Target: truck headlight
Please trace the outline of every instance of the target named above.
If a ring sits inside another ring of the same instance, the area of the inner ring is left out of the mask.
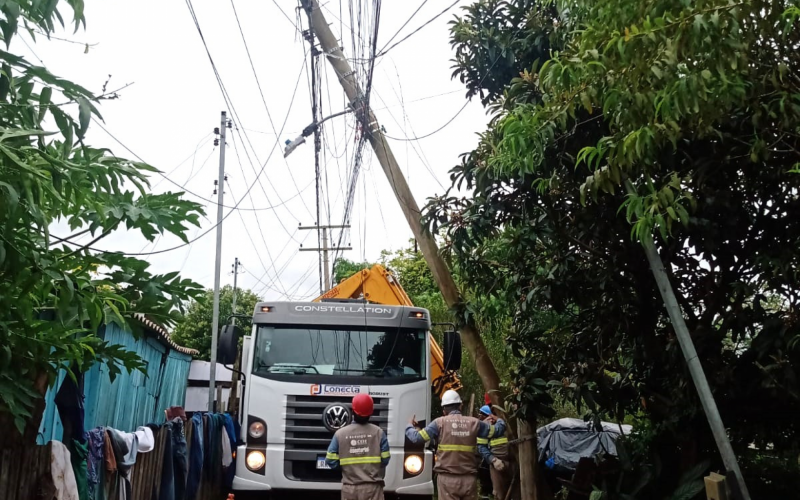
[[[266,459],[264,453],[261,451],[255,450],[257,451],[251,451],[247,454],[246,459],[246,464],[248,468],[252,471],[257,471],[261,469],[265,466]]]
[[[264,436],[266,428],[263,422],[259,421],[255,421],[250,424],[248,431],[249,436],[255,439],[258,439]]]
[[[404,467],[407,473],[414,475],[418,474],[422,470],[423,466],[423,461],[421,457],[417,455],[410,455],[405,459],[404,463]]]

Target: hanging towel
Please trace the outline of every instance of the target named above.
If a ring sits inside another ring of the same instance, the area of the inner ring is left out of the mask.
[[[58,441],[51,441],[51,476],[56,492],[54,498],[56,500],[79,500],[77,484],[72,466],[70,453],[64,444]]]

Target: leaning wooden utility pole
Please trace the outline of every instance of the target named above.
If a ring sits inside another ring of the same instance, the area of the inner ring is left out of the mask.
[[[363,132],[368,134],[371,145],[390,184],[414,235],[418,241],[424,257],[433,274],[447,305],[453,307],[462,301],[455,283],[446,264],[439,254],[439,250],[433,236],[421,225],[421,212],[412,194],[387,141],[371,109],[364,109],[362,114],[358,109],[368,104],[364,102],[364,96],[355,79],[355,74],[327,23],[316,0],[303,0],[303,4],[324,54],[335,71],[349,101],[358,116],[367,117],[362,121],[370,127]],[[474,358],[479,375],[494,404],[499,405],[499,377],[484,344],[477,331],[472,325],[462,327],[461,332],[464,343]]]
[[[448,267],[440,255],[439,250],[434,238],[421,222],[421,212],[413,196],[383,132],[355,78],[355,74],[322,13],[317,0],[302,0],[302,5],[308,16],[312,27],[324,54],[334,70],[357,117],[362,121],[363,133],[367,134],[372,147],[400,205],[415,238],[447,305],[452,308],[460,304],[462,299]],[[499,377],[486,348],[476,328],[472,325],[466,324],[460,328],[462,338],[475,363],[476,369],[485,389],[489,393],[493,406],[502,407]],[[536,465],[536,457],[519,456],[520,465]],[[536,500],[537,496],[535,490],[530,492],[522,491],[522,498]]]

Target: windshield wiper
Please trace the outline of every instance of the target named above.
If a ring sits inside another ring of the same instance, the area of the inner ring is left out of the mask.
[[[337,371],[346,372],[353,372],[367,374],[377,377],[381,378],[385,378],[386,374],[386,368],[369,368],[367,369],[337,369]]]
[[[348,372],[365,373],[363,374],[369,373],[373,371],[379,370],[378,368],[360,369],[355,369],[337,368],[336,371],[344,372]]]
[[[312,365],[290,364],[279,364],[267,367],[268,371],[276,370],[285,371],[290,371],[296,374],[306,374],[308,369],[312,369],[317,374],[321,373],[316,367]]]

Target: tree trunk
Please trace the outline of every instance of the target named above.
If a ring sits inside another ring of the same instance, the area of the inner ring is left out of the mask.
[[[539,482],[538,452],[537,447],[536,426],[523,419],[518,419],[518,436],[521,441],[518,447],[518,457],[520,465],[520,478],[521,498],[525,500],[542,500],[536,487]]]

